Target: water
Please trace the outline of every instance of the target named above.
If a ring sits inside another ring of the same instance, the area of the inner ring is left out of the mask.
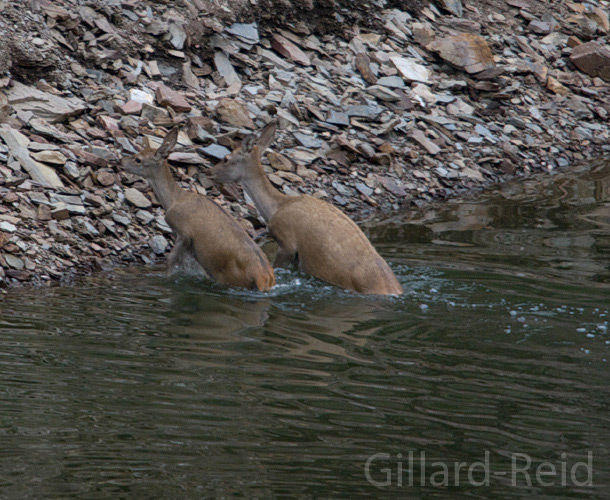
[[[50,290],[14,290],[0,300],[0,499],[281,498],[289,499],[466,498],[610,499],[610,333],[610,165],[585,172],[504,186],[491,194],[445,204],[367,225],[367,230],[407,290],[401,298],[367,298],[343,292],[294,273],[281,273],[271,294],[241,293],[196,280],[169,281],[160,270],[132,269]],[[550,475],[536,477],[537,466]]]

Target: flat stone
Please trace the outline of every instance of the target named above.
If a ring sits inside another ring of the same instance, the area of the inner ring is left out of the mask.
[[[5,253],[4,258],[9,267],[19,270],[23,269],[25,267],[25,263],[22,259],[11,254],[6,254]]]
[[[206,155],[213,158],[220,160],[224,159],[228,155],[232,152],[229,149],[223,146],[216,144],[211,145],[200,149],[200,151]]]
[[[242,101],[236,99],[226,98],[222,98],[216,108],[216,111],[222,121],[238,127],[253,129],[256,127],[249,115],[249,110],[246,104]]]
[[[63,171],[70,179],[75,180],[79,178],[81,174],[76,163],[72,161],[67,161],[65,165],[63,167]]]
[[[162,84],[156,88],[156,98],[159,105],[167,107],[170,107],[176,111],[181,112],[187,112],[191,111],[192,107],[187,101],[184,95]]]
[[[461,33],[461,34],[450,36],[436,40],[429,45],[429,48],[439,53],[440,57],[451,64],[465,71],[470,74],[478,73],[495,67],[495,63],[491,49],[486,40],[480,36],[468,33]]]
[[[126,115],[135,114],[140,114],[142,110],[142,103],[134,100],[128,100],[121,108],[121,112]]]
[[[536,34],[542,35],[546,35],[550,33],[553,29],[553,25],[550,23],[537,20],[533,20],[529,23],[528,28],[529,30]]]
[[[423,84],[417,84],[412,87],[410,94],[411,97],[417,96],[425,102],[430,105],[434,105],[438,100],[436,95],[430,91],[429,87]]]
[[[0,221],[0,230],[6,233],[13,233],[17,231],[17,227],[11,223],[7,221]]]
[[[35,152],[44,151],[59,151],[59,146],[53,144],[49,144],[34,142],[30,142],[28,145],[28,149],[31,151]],[[7,153],[8,151],[8,147],[6,151]]]
[[[4,124],[0,126],[0,136],[7,145],[11,153],[28,173],[33,180],[45,186],[63,187],[63,183],[52,168],[48,166],[38,162],[31,157],[28,148],[30,141],[26,136]]]
[[[228,56],[222,51],[217,51],[214,56],[214,63],[218,72],[225,82],[227,86],[229,86],[237,84],[241,84],[241,80],[230,61]]]
[[[164,236],[160,235],[156,235],[149,240],[149,245],[152,251],[157,255],[161,255],[165,253],[169,244],[167,240]]]
[[[173,23],[169,27],[169,32],[171,36],[171,42],[175,49],[182,50],[184,47],[187,37],[187,35],[183,27],[177,24]]]
[[[434,143],[426,137],[422,131],[417,129],[412,131],[412,137],[421,145],[432,155],[435,155],[441,151],[441,148]]]
[[[154,96],[148,92],[138,89],[130,89],[130,100],[143,104],[154,104]]]
[[[235,23],[228,27],[224,29],[225,32],[242,39],[247,42],[251,44],[257,44],[260,40],[259,34],[258,27],[257,23],[252,23],[248,24],[242,23]]]
[[[553,77],[549,76],[547,80],[546,87],[553,92],[560,95],[566,96],[570,93],[569,89],[562,84]]]
[[[286,58],[304,66],[309,66],[311,64],[310,58],[295,44],[283,36],[278,34],[272,36],[271,44],[273,49]]]
[[[52,123],[63,122],[68,118],[80,114],[86,110],[86,105],[84,101],[75,97],[67,98],[62,97],[39,90],[34,87],[24,85],[18,82],[13,81],[13,87],[5,90],[9,105],[17,112],[31,112],[35,117],[44,119]]]
[[[58,203],[51,211],[51,215],[53,219],[58,220],[65,220],[69,218],[70,214],[66,205],[62,203]]]
[[[326,122],[333,125],[344,126],[349,126],[350,124],[349,117],[346,113],[333,110],[330,110],[327,118]]]
[[[49,163],[57,165],[63,165],[67,162],[67,158],[59,151],[52,151],[47,151],[34,152],[30,154],[35,160],[40,161],[45,163]]]
[[[154,220],[155,216],[149,212],[144,210],[138,210],[136,213],[136,217],[144,224],[148,224]]]
[[[593,77],[597,77],[601,78],[607,82],[610,82],[610,49],[596,42],[588,42],[574,48],[570,56],[570,60],[583,72]]]
[[[413,59],[397,56],[393,56],[389,59],[404,79],[408,82],[419,82],[426,83],[430,82],[430,70],[424,66],[418,63]]]
[[[293,132],[294,136],[301,145],[307,148],[313,149],[317,149],[323,146],[323,142],[319,139],[310,135],[297,132]]]
[[[125,197],[130,203],[138,208],[149,208],[152,204],[150,200],[141,192],[134,188],[125,189]]]
[[[403,79],[398,76],[386,76],[378,79],[376,84],[391,88],[405,88],[405,84]]]
[[[97,182],[101,185],[107,187],[113,185],[116,181],[115,176],[111,172],[105,171],[99,171],[96,176]]]
[[[380,85],[372,85],[366,89],[367,93],[368,93],[383,101],[392,102],[400,101],[401,100],[400,96],[388,88]]]
[[[371,188],[362,183],[357,183],[355,184],[355,188],[362,194],[368,197],[369,197],[373,194],[374,190]]]
[[[115,214],[112,215],[112,217],[113,221],[121,225],[126,227],[130,225],[131,224],[131,220],[127,217],[120,214]]]
[[[169,114],[165,109],[161,108],[151,105],[147,104],[143,104],[142,107],[141,118],[155,123],[169,119]]]
[[[181,152],[174,152],[169,155],[168,159],[173,162],[183,163],[187,164],[198,165],[205,165],[206,163],[204,159],[200,157],[197,153]]]
[[[346,111],[348,116],[353,116],[370,119],[372,120],[377,118],[383,111],[383,108],[377,106],[361,105],[350,105]]]

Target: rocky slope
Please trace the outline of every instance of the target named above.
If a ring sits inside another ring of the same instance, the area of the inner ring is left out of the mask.
[[[173,125],[181,125],[180,146],[170,159],[183,186],[210,195],[233,212],[256,238],[264,235],[264,225],[236,187],[219,189],[205,176],[208,169],[228,152],[233,142],[276,118],[281,129],[267,163],[271,181],[286,193],[310,193],[334,203],[357,218],[372,210],[393,211],[409,205],[449,196],[517,176],[571,166],[610,152],[610,59],[608,1],[580,3],[527,0],[484,0],[463,5],[459,0],[418,1],[260,0],[183,1],[89,0],[35,0],[19,2],[0,1],[0,130],[0,286],[28,283],[50,284],[121,263],[151,263],[163,260],[172,242],[161,210],[145,182],[119,170],[117,159],[142,147],[155,147]]]

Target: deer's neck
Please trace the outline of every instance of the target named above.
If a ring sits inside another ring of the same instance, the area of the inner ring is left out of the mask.
[[[148,180],[157,198],[166,211],[178,198],[182,191],[179,185],[175,181],[167,164],[156,170]]]
[[[272,185],[264,171],[260,161],[254,165],[252,170],[247,172],[241,182],[244,190],[253,201],[257,209],[265,221],[268,222],[287,196],[281,193]]]

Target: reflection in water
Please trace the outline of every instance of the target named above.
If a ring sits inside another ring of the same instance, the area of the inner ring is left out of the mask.
[[[401,298],[372,298],[346,293],[295,273],[279,272],[277,286],[269,295],[228,290],[197,280],[173,280],[137,269],[86,280],[74,287],[10,292],[0,305],[0,499],[113,498],[481,498],[606,498],[610,487],[609,316],[608,291],[608,169],[598,168],[579,177],[559,175],[543,184],[519,183],[467,202],[458,201],[378,223],[370,231],[382,254],[391,262],[406,292]],[[559,478],[546,487],[535,482],[535,468],[546,460],[558,466],[585,460],[593,452],[594,487],[561,486]],[[433,461],[477,463],[489,455],[490,485],[471,486],[465,469],[446,488],[429,486]],[[521,478],[511,486],[511,459],[516,452],[532,458],[532,487]],[[379,489],[366,481],[365,462],[376,453],[389,454],[375,462],[369,472],[379,482],[390,467],[392,484]],[[414,486],[408,486],[408,452],[416,454]],[[426,455],[426,486],[421,486],[421,452]],[[404,468],[402,488],[396,482],[399,462]]]
[[[489,266],[493,271],[514,273],[518,269],[525,275],[540,276],[600,283],[610,283],[610,165],[602,164],[580,175],[564,174],[500,186],[494,193],[481,195],[468,202],[456,200],[395,217],[370,230],[388,242],[397,239],[410,243],[409,258],[419,258],[438,267],[439,263],[451,265],[457,260],[462,264],[470,263],[480,269]]]

